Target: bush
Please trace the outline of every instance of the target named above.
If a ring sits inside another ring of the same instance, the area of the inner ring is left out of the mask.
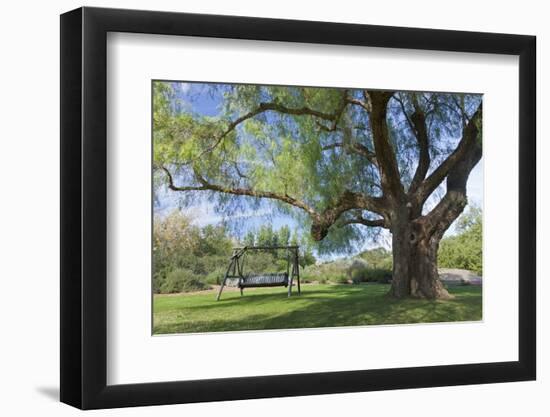
[[[363,282],[389,283],[392,278],[392,271],[387,269],[377,268],[367,268],[364,272]]]
[[[207,284],[216,285],[221,284],[221,282],[226,272],[226,268],[216,268],[216,269],[206,275],[205,281]]]
[[[351,279],[353,284],[358,284],[365,281],[364,271],[359,269],[355,269],[351,271]]]
[[[347,269],[349,266],[349,261],[334,261],[332,262],[327,262],[323,264],[307,266],[302,273],[301,278],[303,277],[303,282],[311,282],[316,281],[322,284],[326,283],[329,281],[335,283],[348,283],[348,279]]]
[[[152,282],[153,287],[153,291],[156,295],[157,294],[162,292],[161,288],[165,280],[165,275],[166,275],[164,270],[155,270],[154,274],[153,275],[153,284]]]
[[[338,284],[348,284],[349,282],[348,276],[345,274],[338,274],[331,277],[330,276],[330,281],[331,281]]]
[[[376,248],[365,251],[359,255],[360,259],[364,260],[370,268],[391,270],[393,265],[392,252],[381,247]]]
[[[173,270],[168,273],[160,289],[162,293],[173,293],[203,290],[209,287],[196,277],[192,271],[178,268]]]

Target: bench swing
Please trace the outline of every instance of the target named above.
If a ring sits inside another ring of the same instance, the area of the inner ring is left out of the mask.
[[[219,301],[222,292],[225,286],[230,286],[231,282],[240,289],[241,297],[245,288],[271,287],[283,286],[288,288],[288,297],[292,296],[291,295],[294,278],[297,283],[298,296],[301,292],[299,274],[299,246],[244,246],[246,247],[234,248],[230,262],[218,292],[216,300]],[[244,272],[245,260],[247,254],[259,251],[275,251],[278,250],[286,250],[287,254],[287,265],[286,272],[253,274]]]

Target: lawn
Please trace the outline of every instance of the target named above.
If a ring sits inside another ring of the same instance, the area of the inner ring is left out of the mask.
[[[163,295],[154,295],[154,334],[227,331],[327,327],[460,321],[477,321],[482,319],[482,304],[481,287],[475,286],[452,287],[449,291],[457,297],[446,301],[432,301],[411,299],[395,300],[386,296],[389,286],[380,284],[362,285],[302,285],[302,295],[286,296],[286,288],[247,289],[241,298],[239,291],[226,291],[219,302],[215,302],[215,293],[211,291],[193,294]]]

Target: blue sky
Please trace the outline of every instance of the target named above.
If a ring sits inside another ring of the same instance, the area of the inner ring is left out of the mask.
[[[180,207],[179,201],[180,193],[161,188],[155,192],[156,202],[154,209],[156,215],[164,215],[179,208],[191,216],[195,225],[204,226],[210,224],[219,224],[224,222],[231,227],[236,235],[243,236],[250,230],[256,230],[263,224],[270,221],[275,230],[287,224],[293,231],[297,226],[296,220],[289,215],[273,214],[269,201],[257,208],[246,208],[230,216],[225,216],[216,212],[214,204],[205,195],[201,195],[198,191],[198,197],[192,206]],[[201,93],[201,83],[185,83],[174,83],[182,109],[205,116],[214,116],[219,114],[220,99],[207,94]],[[467,186],[468,197],[470,204],[482,207],[483,203],[483,158],[470,174]],[[378,242],[366,242],[364,249],[382,245],[388,247],[391,240],[388,231],[385,232]],[[447,231],[447,235],[455,234],[455,230],[453,226]]]

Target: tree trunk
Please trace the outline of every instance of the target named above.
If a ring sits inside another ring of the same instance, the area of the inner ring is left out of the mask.
[[[437,267],[437,255],[441,234],[434,234],[429,238],[416,223],[406,221],[400,222],[396,221],[392,230],[393,264],[393,277],[390,295],[399,298],[409,297],[431,299],[448,299],[452,298],[439,279]]]

